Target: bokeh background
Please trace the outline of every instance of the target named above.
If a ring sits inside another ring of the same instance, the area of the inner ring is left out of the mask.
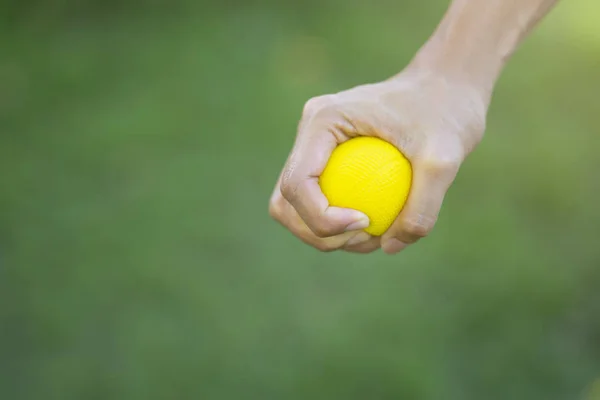
[[[600,248],[599,171],[600,3],[594,0],[563,0],[521,47],[498,82],[484,141],[465,163],[447,199],[433,235],[393,258],[380,253],[367,256],[318,252],[301,243],[267,216],[268,198],[292,144],[303,103],[310,97],[384,79],[402,69],[440,20],[448,1],[261,0],[196,1],[2,0],[0,7],[0,394],[1,400],[141,399],[270,399],[551,400],[600,399]]]

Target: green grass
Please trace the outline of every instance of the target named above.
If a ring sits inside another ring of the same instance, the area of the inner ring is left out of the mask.
[[[77,13],[41,24],[37,14],[12,27],[0,57],[0,388],[0,398],[13,399],[421,399],[444,400],[487,399],[577,399],[600,374],[599,270],[598,151],[598,29],[589,20],[591,2],[563,3],[517,53],[498,85],[484,141],[468,159],[449,193],[434,234],[396,257],[320,253],[302,244],[267,216],[267,203],[276,178],[290,148],[303,102],[312,96],[386,78],[399,70],[433,29],[443,11],[444,2],[361,5],[332,1],[285,5],[265,1],[231,8],[174,7],[170,12],[133,11]]]

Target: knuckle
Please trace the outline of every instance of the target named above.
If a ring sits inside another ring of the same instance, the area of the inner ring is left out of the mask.
[[[485,102],[482,98],[475,96],[470,104],[470,115],[469,113],[470,120],[467,125],[467,129],[472,132],[481,134],[485,131],[486,127],[486,119],[487,113],[486,111],[487,107]]]
[[[480,143],[483,138],[484,133],[487,128],[486,123],[485,117],[483,118],[475,118],[473,122],[465,139],[466,148],[466,152],[469,153],[474,150],[475,147]]]
[[[436,222],[436,218],[426,217],[420,217],[416,219],[409,219],[403,222],[403,231],[407,234],[411,236],[418,237],[426,237],[431,231]]]
[[[423,161],[423,166],[426,172],[432,175],[440,175],[446,173],[457,173],[462,161],[462,157],[459,153],[453,152],[447,152],[449,153],[444,153],[426,156]]]
[[[321,252],[328,253],[337,250],[337,247],[336,247],[331,243],[327,241],[322,240],[318,241],[314,244],[315,248]]]
[[[281,184],[280,189],[281,194],[287,201],[292,202],[294,201],[297,195],[297,192],[298,186],[290,176],[289,178],[285,179],[283,179]]]
[[[317,106],[318,100],[318,98],[310,98],[304,105],[302,114],[305,116],[312,114]]]
[[[463,141],[459,135],[448,133],[434,135],[427,140],[424,147],[422,155],[423,165],[428,171],[433,172],[457,171],[463,160],[465,153]]]
[[[360,244],[362,245],[344,245],[343,250],[350,253],[365,254],[372,253],[380,246]]]
[[[327,238],[334,235],[335,234],[334,229],[334,227],[329,223],[325,221],[320,221],[312,225],[311,229],[315,235],[316,236],[320,238]]]
[[[310,117],[315,115],[332,103],[332,95],[324,95],[322,96],[314,97],[308,100],[305,104],[303,110],[303,117]]]
[[[314,114],[320,107],[320,105],[322,101],[320,97],[316,97],[309,99],[305,104],[303,110],[303,115],[306,116],[310,116]]]

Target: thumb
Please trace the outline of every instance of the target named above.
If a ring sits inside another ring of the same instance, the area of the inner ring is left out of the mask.
[[[319,179],[333,151],[338,144],[340,139],[333,133],[331,129],[314,122],[307,125],[300,131],[293,149],[283,172],[281,182],[281,192],[283,196],[295,210],[304,222],[316,236],[324,238],[340,234],[347,231],[363,229],[369,225],[369,220],[366,215],[356,210],[334,207],[330,206],[319,185]]]

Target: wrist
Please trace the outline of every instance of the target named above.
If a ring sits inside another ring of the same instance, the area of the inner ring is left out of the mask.
[[[470,54],[466,52],[455,51],[454,47],[433,36],[417,53],[408,66],[408,70],[418,71],[421,75],[425,74],[440,77],[450,84],[471,88],[479,94],[487,105],[490,101],[492,93],[497,80],[505,64],[505,59],[494,52],[485,51],[481,53]]]
[[[471,87],[480,93],[488,102],[501,72],[504,67],[507,57],[500,52],[493,48],[480,48],[470,45],[466,42],[460,42],[456,43],[444,33],[434,34],[416,54],[410,63],[410,67],[442,77],[448,81],[457,84]]]
[[[478,1],[468,0],[453,0],[445,15],[433,34],[417,53],[409,67],[429,72],[456,83],[477,88],[485,97],[490,97],[497,80],[506,64],[527,32],[554,0],[521,0],[517,1],[495,0]]]

